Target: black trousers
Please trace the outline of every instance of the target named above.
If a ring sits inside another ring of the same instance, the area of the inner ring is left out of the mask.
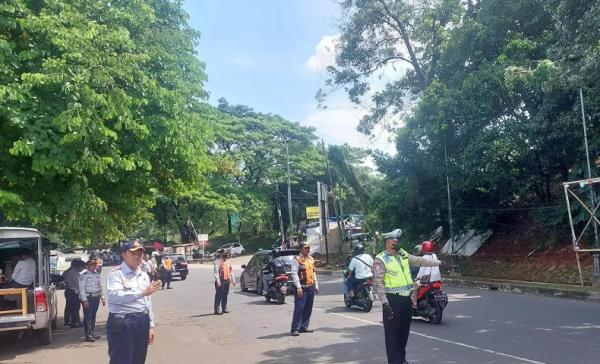
[[[73,289],[66,288],[64,292],[65,298],[64,323],[66,325],[70,325],[81,322],[80,315],[80,301],[77,293]]]
[[[162,288],[166,287],[165,286],[166,283],[167,287],[168,288],[169,288],[172,280],[172,271],[165,271],[167,270],[163,271]]]
[[[95,297],[87,296],[88,308],[84,308],[83,313],[84,311],[84,319],[83,326],[86,337],[94,333],[96,320],[96,315],[99,307],[100,299],[99,295]]]
[[[149,315],[145,313],[136,313],[126,314],[123,324],[123,329],[119,332],[114,332],[114,313],[110,313],[106,325],[107,333],[108,349],[110,360],[110,364],[145,364],[148,347],[150,323]]]
[[[410,297],[401,296],[396,294],[387,294],[386,296],[390,305],[394,312],[393,319],[389,320],[384,317],[383,318],[387,358],[389,364],[401,364],[405,361],[406,353],[406,345],[409,337],[412,314],[412,305]]]
[[[215,282],[215,290],[216,288],[214,303],[214,312],[218,312],[220,306],[224,311],[227,307],[228,295],[230,285],[230,281],[226,280],[221,280],[221,286],[218,288]]]

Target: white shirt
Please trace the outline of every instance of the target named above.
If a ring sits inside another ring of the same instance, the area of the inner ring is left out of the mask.
[[[419,271],[417,275],[417,279],[419,279],[423,276],[428,275],[430,275],[430,282],[439,281],[441,281],[441,274],[439,269],[440,268],[436,266],[434,267],[420,267]],[[431,253],[433,254],[425,254],[424,253],[423,258],[429,260],[437,260],[437,257],[435,253]]]
[[[361,254],[355,257],[353,257],[348,267],[350,271],[354,270],[354,275],[356,279],[364,279],[372,277],[372,271],[371,267],[373,266],[373,259],[370,255],[365,253],[366,254]],[[364,262],[362,262],[355,258],[358,258]]]
[[[34,276],[36,268],[35,262],[32,258],[28,258],[24,260],[18,261],[14,269],[11,279],[16,282],[22,285],[28,286],[33,284]]]

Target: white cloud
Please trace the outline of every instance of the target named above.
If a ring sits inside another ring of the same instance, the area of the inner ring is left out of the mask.
[[[306,62],[306,67],[314,73],[321,73],[325,72],[327,67],[335,63],[336,47],[339,42],[339,35],[328,35],[323,37],[315,47],[315,51]]]

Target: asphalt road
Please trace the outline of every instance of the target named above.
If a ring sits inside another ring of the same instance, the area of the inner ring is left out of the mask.
[[[285,305],[267,304],[263,298],[252,293],[241,293],[238,286],[230,294],[230,314],[213,316],[212,267],[199,265],[191,267],[187,281],[174,281],[172,290],[159,291],[153,297],[157,326],[157,341],[149,350],[147,363],[303,363],[386,363],[381,322],[381,307],[378,302],[370,313],[346,310],[341,299],[341,282],[338,278],[320,277],[321,293],[316,299],[311,325],[316,332],[295,337],[289,336],[293,297],[289,297]],[[448,288],[450,300],[441,325],[432,325],[420,320],[413,321],[408,347],[408,359],[416,363],[600,363],[600,305],[565,299],[518,295],[489,291]],[[82,329],[66,329],[59,325],[52,346],[36,347],[30,334],[20,339],[13,336],[0,335],[0,363],[108,363],[106,338],[94,343],[84,343]],[[103,334],[107,308],[100,308],[98,331]],[[239,264],[249,258],[237,258],[234,265],[239,276]],[[64,301],[60,290],[61,306]]]

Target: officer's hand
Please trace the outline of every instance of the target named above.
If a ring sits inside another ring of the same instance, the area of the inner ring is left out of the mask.
[[[149,345],[153,344],[156,335],[155,334],[154,328],[150,328],[149,331],[149,336],[148,345]]]
[[[104,297],[101,298],[102,304],[104,307],[106,305],[106,301]]]
[[[299,298],[303,297],[303,292],[302,288],[297,288],[296,293],[297,297],[299,297]]]
[[[315,293],[318,294],[320,293],[320,291],[318,287],[315,288]]]
[[[391,321],[393,319],[394,315],[393,309],[392,308],[389,303],[387,304],[383,304],[383,312],[384,316],[386,319]]]
[[[142,291],[142,295],[144,296],[148,296],[154,293],[159,290],[160,290],[162,283],[160,280],[158,280],[150,283],[150,284],[147,288]]]
[[[219,288],[221,287],[221,283],[215,283],[216,287]]]
[[[84,309],[88,309],[89,307],[89,302],[87,301],[83,301],[82,304],[84,308]]]

